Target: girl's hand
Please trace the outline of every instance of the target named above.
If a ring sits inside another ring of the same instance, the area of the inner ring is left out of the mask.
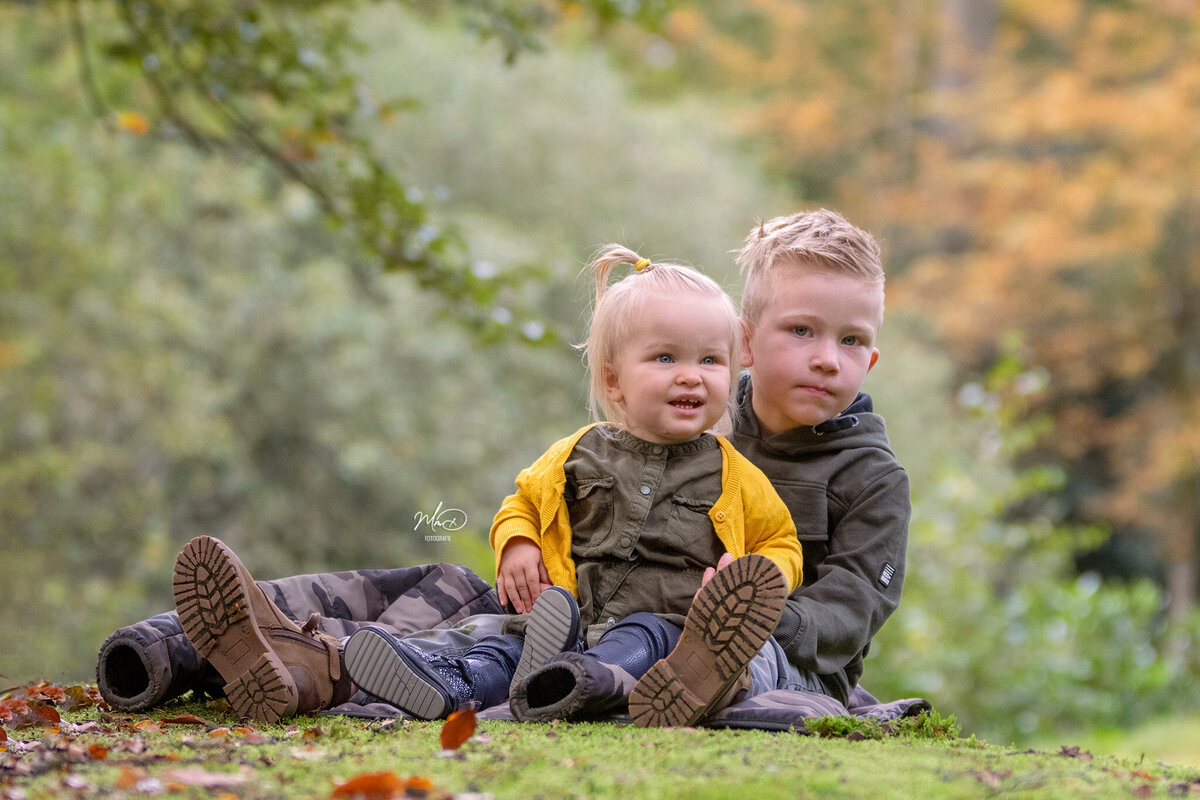
[[[715,568],[713,567],[706,568],[703,574],[701,584],[701,589],[715,575],[716,571],[729,565],[734,559],[731,554],[725,553],[719,559]],[[698,588],[697,594],[700,592]]]
[[[543,561],[540,547],[532,541],[524,538],[517,538],[508,543],[501,555],[497,578],[497,588],[501,604],[511,602],[517,613],[528,613],[541,592],[552,585]]]

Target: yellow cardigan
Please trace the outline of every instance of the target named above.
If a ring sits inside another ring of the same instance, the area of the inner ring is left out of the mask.
[[[782,570],[790,593],[802,579],[802,554],[791,515],[765,475],[722,437],[717,436],[722,455],[722,492],[709,512],[716,534],[726,550],[736,558],[749,553],[757,553],[772,559]],[[564,465],[579,438],[596,425],[588,425],[551,446],[535,463],[521,472],[516,479],[517,492],[506,498],[494,519],[489,538],[496,554],[497,571],[504,548],[513,537],[527,537],[540,546],[543,560],[552,583],[577,594],[575,566],[571,553],[571,531],[567,504],[563,502],[566,479]]]

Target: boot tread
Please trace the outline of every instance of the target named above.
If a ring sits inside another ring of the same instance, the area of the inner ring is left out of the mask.
[[[446,717],[453,709],[451,700],[436,682],[436,676],[431,676],[418,659],[410,656],[401,642],[394,642],[368,627],[354,634],[347,643],[345,649],[346,668],[358,687],[420,719],[436,719]]]
[[[641,727],[692,725],[712,710],[712,706],[731,688],[778,624],[787,592],[782,572],[769,558],[751,553],[734,561],[715,575],[699,592],[686,617],[683,633],[671,654],[655,664],[639,682],[630,699],[630,711],[635,723]]]

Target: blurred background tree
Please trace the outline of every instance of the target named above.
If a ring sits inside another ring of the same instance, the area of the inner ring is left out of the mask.
[[[669,17],[662,35],[677,54],[674,82],[660,79],[654,85],[684,92],[695,74],[740,105],[742,129],[764,144],[770,160],[803,199],[840,208],[885,239],[893,281],[892,306],[922,312],[964,376],[980,375],[999,359],[1006,331],[1020,332],[1023,357],[1054,376],[1036,411],[1050,412],[1057,430],[1027,457],[1056,462],[1066,469],[1061,516],[1073,522],[1109,526],[1110,542],[1083,563],[1105,574],[1162,578],[1173,617],[1180,619],[1194,609],[1200,573],[1197,428],[1200,366],[1196,288],[1200,278],[1200,157],[1185,131],[1196,126],[1200,109],[1197,39],[1200,17],[1194,4],[1085,0],[1044,3],[991,0],[860,2],[759,0],[739,7],[711,3],[682,8]]]
[[[1190,3],[864,0],[639,1],[273,4],[72,2],[59,4],[0,3],[0,493],[1,671],[15,678],[87,676],[99,641],[116,626],[170,606],[169,567],[187,537],[206,532],[229,540],[258,575],[453,559],[492,577],[485,530],[518,469],[586,416],[578,353],[589,293],[577,273],[594,246],[610,241],[705,267],[737,294],[730,254],[757,218],[824,204],[880,236],[890,277],[882,362],[867,382],[913,481],[914,515],[905,602],[872,651],[865,684],[882,697],[922,694],[981,734],[1017,739],[1093,725],[1126,725],[1195,700],[1197,476],[1197,156],[1189,135],[1200,107],[1200,13]],[[469,523],[447,543],[427,541],[418,519],[441,505],[463,509]]]

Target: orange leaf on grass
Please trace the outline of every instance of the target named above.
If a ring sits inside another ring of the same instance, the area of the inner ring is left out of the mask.
[[[208,725],[207,721],[193,714],[188,713],[176,717],[164,718],[160,721],[164,724],[193,725]]]
[[[138,768],[132,768],[128,766],[122,766],[115,785],[117,789],[128,790],[135,789],[140,781],[147,776],[146,770]]]
[[[6,742],[8,738],[7,733],[3,727],[0,727],[0,742]]]
[[[406,793],[428,793],[433,789],[434,785],[431,779],[418,776],[412,776],[405,783],[405,787]]]
[[[108,748],[95,744],[89,744],[87,750],[89,757],[94,760],[102,760],[106,758],[109,752]]]
[[[456,750],[473,735],[476,728],[475,713],[473,709],[464,709],[452,712],[441,728],[440,741],[442,748],[446,750]]]
[[[46,705],[38,704],[33,710],[36,716],[46,723],[57,724],[61,723],[61,717],[59,713],[54,707]]]
[[[395,773],[388,771],[373,773],[365,773],[336,786],[332,793],[333,798],[361,798],[365,800],[387,800],[404,796],[406,785]]]

